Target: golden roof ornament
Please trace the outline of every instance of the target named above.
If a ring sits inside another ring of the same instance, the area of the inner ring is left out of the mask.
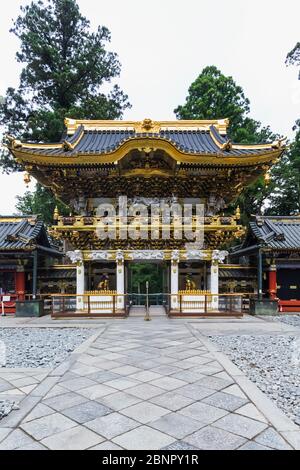
[[[53,216],[53,220],[55,221],[58,221],[59,219],[59,213],[58,206],[56,206],[54,210]]]
[[[236,220],[240,220],[241,216],[240,208],[238,205],[235,212],[235,216]]]
[[[157,122],[149,118],[145,118],[144,120],[139,123],[136,129],[137,132],[140,133],[148,132],[155,133],[159,133],[160,129],[160,124]]]
[[[272,148],[275,149],[281,149],[286,147],[285,141],[287,140],[287,137],[284,137],[274,141],[271,145]]]
[[[23,179],[26,186],[27,189],[29,185],[29,184],[31,181],[31,177],[29,173],[27,172],[25,172],[24,175]]]

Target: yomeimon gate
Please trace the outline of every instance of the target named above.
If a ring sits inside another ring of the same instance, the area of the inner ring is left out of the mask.
[[[147,119],[141,122],[76,120],[66,118],[66,133],[61,142],[53,144],[24,143],[11,138],[8,145],[15,158],[27,172],[48,188],[60,199],[72,208],[71,216],[65,217],[55,212],[52,234],[66,241],[69,257],[76,266],[77,282],[76,312],[123,312],[129,298],[131,303],[139,304],[144,293],[147,279],[153,304],[166,302],[164,295],[168,295],[170,311],[183,313],[218,312],[225,306],[219,292],[219,269],[227,255],[225,249],[232,240],[243,233],[238,209],[234,215],[228,215],[227,207],[247,185],[269,170],[270,166],[279,158],[284,149],[282,141],[256,145],[233,144],[227,134],[228,120],[158,122]],[[165,221],[160,212],[145,214],[141,207],[160,206],[162,200],[166,204],[202,204],[205,212],[200,222],[194,211],[189,221],[191,231],[203,230],[202,246],[190,244],[186,236],[176,236],[182,227],[184,219],[171,209],[169,220]],[[121,210],[125,196],[127,205],[136,208],[125,216]],[[114,237],[105,236],[105,232],[113,231]],[[133,236],[128,236],[129,230],[133,230]]]

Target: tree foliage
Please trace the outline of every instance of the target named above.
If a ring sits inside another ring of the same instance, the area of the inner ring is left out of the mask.
[[[30,214],[40,215],[42,219],[46,225],[51,225],[53,221],[53,215],[55,207],[57,206],[60,214],[63,215],[68,215],[68,207],[61,202],[54,199],[48,189],[44,187],[38,183],[34,192],[27,191],[23,196],[17,196],[16,208],[21,214],[26,215],[32,215]]]
[[[228,130],[228,134],[233,141],[244,144],[260,143],[272,140],[276,137],[271,131],[270,126],[262,127],[261,123],[248,116],[250,109],[250,101],[245,95],[241,86],[237,85],[232,77],[223,75],[215,66],[208,66],[203,69],[201,73],[191,85],[189,89],[185,104],[177,107],[174,111],[178,119],[216,119],[229,118],[230,124]],[[244,223],[252,213],[260,213],[264,203],[270,192],[270,188],[266,186],[263,178],[259,178],[255,183],[246,188],[236,202],[232,205],[230,209],[239,204],[243,215]]]
[[[20,39],[20,47],[16,57],[23,67],[18,88],[8,88],[4,100],[0,105],[0,117],[5,132],[22,140],[29,140],[33,142],[58,142],[64,131],[64,120],[66,116],[82,119],[110,119],[121,118],[124,110],[130,106],[127,95],[116,85],[112,86],[110,91],[104,92],[104,86],[120,75],[120,64],[116,53],[106,50],[110,39],[110,32],[105,26],[99,26],[95,32],[91,31],[89,20],[81,14],[76,0],[34,0],[31,4],[21,7],[21,12],[10,31]],[[3,151],[0,158],[1,169],[7,172],[19,169],[8,151]],[[30,196],[38,203],[34,194]]]

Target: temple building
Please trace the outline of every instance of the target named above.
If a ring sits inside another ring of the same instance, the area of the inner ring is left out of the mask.
[[[261,296],[264,294],[277,303],[280,312],[293,312],[300,311],[300,216],[256,216],[250,221],[248,234],[241,246],[235,248],[231,253],[232,260],[243,266],[247,272],[254,267],[258,266],[258,292]]]
[[[15,301],[22,301],[36,296],[39,291],[39,278],[40,274],[43,270],[47,272],[52,271],[55,263],[61,262],[63,254],[48,236],[47,230],[42,220],[35,216],[4,216],[0,218],[0,304],[3,299],[3,313],[15,313]]]
[[[156,121],[149,119],[140,122],[122,121],[102,121],[66,119],[66,133],[59,143],[45,144],[22,142],[9,137],[8,147],[19,164],[58,198],[72,208],[67,218],[55,212],[51,235],[65,242],[67,254],[74,268],[72,276],[76,277],[76,312],[123,312],[129,297],[134,304],[145,291],[145,283],[139,282],[143,269],[149,282],[149,291],[156,303],[163,302],[161,294],[168,295],[170,310],[174,312],[217,312],[225,308],[221,295],[234,292],[225,279],[230,275],[225,263],[230,243],[244,234],[244,228],[240,223],[239,209],[232,215],[227,208],[245,187],[262,175],[268,175],[268,170],[280,157],[285,147],[282,140],[259,145],[244,145],[232,143],[227,134],[228,120]],[[242,268],[236,267],[247,286],[247,277]],[[184,211],[180,214],[180,207],[188,207],[190,211],[188,217]],[[193,240],[191,234],[199,234]]]

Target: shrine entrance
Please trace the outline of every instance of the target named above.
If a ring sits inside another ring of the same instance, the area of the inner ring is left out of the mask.
[[[169,294],[169,271],[167,263],[164,262],[143,261],[139,262],[129,262],[126,269],[126,278],[127,292],[132,306],[144,306],[146,303],[146,283],[148,282],[149,289],[148,294],[149,304],[150,306],[163,305],[166,300],[167,294]]]

